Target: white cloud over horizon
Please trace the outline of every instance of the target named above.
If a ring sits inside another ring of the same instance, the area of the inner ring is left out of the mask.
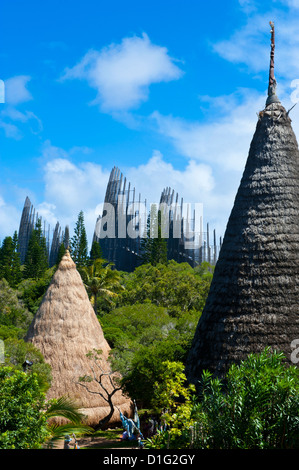
[[[170,57],[166,48],[153,44],[144,32],[141,37],[136,36],[124,38],[120,44],[112,44],[99,51],[90,49],[78,64],[71,68],[67,68],[61,80],[75,79],[86,80],[90,86],[96,90],[97,95],[91,104],[99,105],[102,111],[108,113],[123,113],[135,109],[148,100],[150,86],[155,83],[166,82],[179,79],[183,74],[182,70],[177,66],[174,59]]]
[[[90,244],[101,205],[104,201],[105,193],[111,169],[104,169],[101,164],[92,162],[83,162],[75,163],[71,161],[71,156],[61,151],[65,157],[52,158],[44,165],[44,181],[45,185],[44,200],[37,207],[38,213],[46,219],[54,229],[57,219],[62,227],[69,225],[72,233],[79,211],[83,210],[88,239]],[[230,209],[231,200],[234,195],[230,191],[229,196],[221,195],[221,206],[219,202],[219,193],[223,188],[217,188],[212,168],[208,164],[197,162],[191,159],[187,160],[184,168],[179,170],[165,160],[164,156],[157,150],[153,150],[152,155],[146,162],[139,165],[120,168],[122,173],[136,190],[136,199],[141,193],[141,201],[147,200],[147,207],[152,203],[159,203],[161,192],[166,187],[173,189],[179,196],[179,201],[183,198],[185,204],[204,203],[204,219],[207,223],[212,217],[211,212],[213,212],[213,228],[216,228],[219,235],[223,235],[227,214]]]

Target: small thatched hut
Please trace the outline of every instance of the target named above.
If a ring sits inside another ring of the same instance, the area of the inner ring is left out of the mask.
[[[186,373],[190,382],[197,383],[204,369],[209,370],[216,375],[223,376],[231,363],[238,363],[252,353],[258,353],[267,346],[275,350],[283,352],[291,364],[292,340],[299,338],[299,154],[297,141],[291,126],[289,114],[280,103],[275,93],[275,81],[273,73],[274,35],[273,25],[268,99],[265,108],[260,114],[252,141],[246,165],[227,226],[206,305],[199,321],[187,362]]]
[[[68,250],[67,250],[60,263],[55,273],[39,308],[30,326],[25,341],[32,342],[42,353],[46,362],[50,364],[52,369],[52,383],[47,395],[48,399],[66,396],[76,400],[84,414],[88,416],[87,424],[96,425],[109,413],[110,407],[100,395],[91,393],[78,384],[79,378],[88,375],[92,376],[91,360],[85,356],[94,349],[102,351],[100,364],[103,370],[107,372],[111,370],[107,360],[110,348],[104,337],[102,329],[91,305],[85,287]],[[120,390],[113,397],[113,402],[117,408],[110,422],[118,421],[120,417],[118,409],[131,415],[131,401],[123,396]],[[88,383],[88,387],[96,391],[100,390],[97,383]],[[110,392],[109,380],[106,376],[106,385]]]

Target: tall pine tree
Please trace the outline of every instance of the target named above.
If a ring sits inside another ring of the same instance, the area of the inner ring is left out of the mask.
[[[142,239],[141,243],[142,259],[143,263],[150,263],[153,265],[160,263],[167,263],[167,242],[166,238],[162,237],[162,220],[161,211],[157,209],[156,205],[154,203],[151,207],[150,213],[147,220],[147,234],[146,238]]]
[[[16,287],[22,278],[20,255],[18,251],[18,236],[15,230],[13,237],[7,236],[3,241],[2,245],[0,249],[0,279],[5,278],[8,282],[11,287]]]
[[[84,222],[84,215],[82,209],[78,215],[78,219],[74,231],[74,235],[70,241],[70,247],[72,258],[78,267],[86,266],[88,263],[88,245],[86,232]]]
[[[92,265],[96,259],[103,259],[102,248],[101,250],[100,242],[94,240],[90,251],[89,260],[89,265]]]
[[[25,260],[24,278],[30,278],[37,279],[42,277],[49,266],[48,259],[48,255],[46,243],[46,239],[43,234],[42,230],[41,219],[38,219],[35,228],[32,232],[29,240],[28,247]]]

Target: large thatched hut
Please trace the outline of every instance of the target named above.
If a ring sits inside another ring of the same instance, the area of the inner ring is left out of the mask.
[[[87,424],[96,425],[111,411],[108,403],[98,394],[90,393],[83,385],[94,391],[102,391],[96,382],[78,384],[80,376],[93,376],[91,360],[86,356],[91,350],[102,350],[101,361],[93,365],[99,377],[101,371],[98,365],[106,372],[111,371],[107,360],[110,348],[104,337],[102,329],[91,305],[85,287],[68,250],[67,250],[60,263],[55,273],[39,308],[30,326],[25,340],[31,342],[41,351],[46,362],[50,364],[52,369],[52,383],[47,395],[48,399],[68,396],[77,402],[83,412],[88,417]],[[119,409],[124,413],[131,414],[131,401],[123,396],[120,390],[113,397],[113,402],[116,407],[115,412],[110,422],[114,422],[120,420]],[[108,375],[103,380],[108,392],[112,391]]]
[[[275,81],[273,72],[274,42],[274,25],[272,25],[272,37],[271,60],[269,79],[269,92],[265,108],[259,115],[255,133],[252,140],[246,165],[227,225],[225,234],[205,308],[199,321],[187,362],[186,373],[189,380],[195,383],[199,380],[204,369],[209,370],[216,375],[223,376],[231,363],[237,363],[246,358],[249,353],[258,353],[267,346],[274,350],[283,352],[290,364],[292,349],[291,344],[294,339],[299,338],[299,157],[298,146],[289,115],[279,101],[275,93]]]

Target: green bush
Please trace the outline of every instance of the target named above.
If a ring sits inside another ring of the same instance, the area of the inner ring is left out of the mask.
[[[195,395],[182,388],[184,376],[180,363],[167,363],[167,368],[160,377],[164,380],[157,384],[156,399],[161,412],[164,406],[167,410],[161,417],[168,425],[167,430],[159,432],[145,443],[147,448],[166,449],[179,449],[183,448],[204,449],[282,449],[299,448],[299,370],[294,366],[287,366],[284,361],[285,357],[282,353],[275,352],[271,353],[268,347],[262,353],[249,355],[240,365],[232,364],[223,382],[217,378],[213,378],[211,372],[205,371],[200,382],[199,392]]]
[[[47,435],[46,418],[42,410],[44,406],[44,395],[40,390],[38,381],[35,374],[27,374],[18,370],[9,367],[1,366],[0,371],[0,449],[19,449],[40,448]]]
[[[299,448],[299,370],[294,366],[287,367],[284,363],[284,354],[276,352],[271,353],[268,347],[261,354],[252,354],[238,366],[233,364],[226,375],[225,384],[218,379],[213,379],[209,372],[205,372],[202,376],[200,402],[195,406],[194,411],[196,422],[193,446],[197,448],[231,449],[235,448],[250,449]]]

